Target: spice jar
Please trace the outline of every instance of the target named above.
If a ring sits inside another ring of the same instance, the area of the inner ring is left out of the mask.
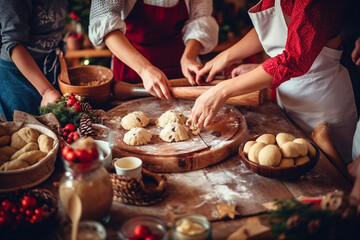
[[[211,240],[211,227],[210,223],[206,217],[201,215],[193,214],[191,215],[186,215],[179,218],[175,220],[174,226],[173,229],[173,239],[176,240]]]
[[[97,154],[95,159],[90,160],[88,155],[86,161],[79,159],[71,159],[72,154],[66,154],[68,150],[70,153],[71,151],[75,152],[78,150],[65,149],[65,147],[62,152],[65,169],[65,173],[61,180],[59,190],[60,199],[65,209],[68,210],[69,200],[73,194],[77,194],[80,198],[82,211],[81,214],[81,219],[83,220],[87,219],[100,221],[104,223],[108,222],[110,217],[110,211],[112,203],[113,195],[112,185],[109,173],[102,166]],[[80,156],[82,155],[76,152],[76,156]]]

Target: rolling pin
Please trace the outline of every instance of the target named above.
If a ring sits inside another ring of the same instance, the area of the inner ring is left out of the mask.
[[[134,97],[140,97],[153,96],[149,93],[142,87],[127,83],[123,82],[115,82],[113,88],[113,98],[117,100],[122,100]],[[191,86],[189,87],[170,87],[170,92],[172,97],[180,99],[189,99],[194,100],[204,92],[212,86]],[[234,97],[227,99],[226,103],[238,105],[257,106],[261,104],[263,100],[263,91],[254,91],[254,92]]]

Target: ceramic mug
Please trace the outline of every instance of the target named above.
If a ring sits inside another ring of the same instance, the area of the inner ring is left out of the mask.
[[[119,175],[128,176],[139,179],[142,177],[141,170],[142,172],[142,161],[140,158],[134,157],[123,157],[115,160],[115,166],[116,174]]]

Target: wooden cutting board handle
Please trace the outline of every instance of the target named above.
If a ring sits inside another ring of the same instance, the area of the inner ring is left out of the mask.
[[[121,100],[130,98],[135,97],[139,97],[152,96],[142,87],[127,83],[123,82],[115,82],[113,89],[113,95],[114,99]],[[193,87],[170,87],[170,92],[174,98],[185,99],[189,99],[194,100],[211,87],[212,86],[195,86]],[[230,98],[226,101],[226,103],[238,105],[256,106],[260,105],[263,101],[263,91],[256,91],[251,93],[238,96]]]

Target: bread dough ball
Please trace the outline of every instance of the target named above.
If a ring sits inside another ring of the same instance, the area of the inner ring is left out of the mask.
[[[282,145],[281,144],[280,150],[284,158],[295,158],[301,156],[306,156],[307,152],[307,146],[303,144],[301,144],[294,142],[287,142]]]
[[[310,161],[310,158],[307,156],[302,156],[304,157],[299,157],[295,159],[295,164],[296,166],[304,164]]]
[[[252,145],[253,146],[256,142],[254,141],[247,141],[244,146],[243,151],[246,157],[247,156],[248,156],[249,151]]]
[[[162,140],[166,142],[170,142],[175,141],[175,142],[187,140],[189,137],[185,127],[182,125],[178,123],[169,123],[161,130],[159,135]]]
[[[282,158],[280,163],[278,167],[291,167],[295,166],[295,163],[293,158]]]
[[[31,142],[27,144],[26,145],[16,152],[11,156],[11,160],[13,160],[17,158],[24,153],[27,152],[35,150],[39,150],[39,147],[37,143],[33,143]]]
[[[262,142],[266,144],[275,144],[276,140],[274,135],[272,134],[264,134],[260,136],[256,139],[256,142]]]
[[[157,126],[164,128],[168,123],[178,123],[182,125],[184,125],[186,122],[186,118],[180,111],[176,110],[168,110],[160,116],[158,120],[156,122]]]
[[[260,165],[271,166],[276,166],[280,164],[281,158],[281,153],[278,147],[279,146],[277,146],[273,144],[269,144],[260,150],[258,159]]]
[[[306,140],[302,138],[298,138],[292,141],[294,142],[306,145],[308,149],[308,155],[312,158],[316,156],[316,150],[311,143],[310,143]]]
[[[152,135],[147,129],[139,127],[134,127],[136,128],[133,128],[124,135],[124,142],[129,145],[136,145],[136,146],[140,145],[144,145],[151,141]]]
[[[44,134],[41,134],[38,139],[37,142],[38,142],[39,150],[43,152],[47,153],[51,151],[53,147],[53,138],[50,137]]]
[[[11,138],[11,142],[10,146],[16,149],[20,149],[26,145],[27,145],[27,142],[22,139],[18,134],[18,132],[14,132],[16,133],[12,134]]]
[[[276,142],[280,148],[284,143],[288,142],[291,142],[296,138],[292,135],[287,133],[278,133],[276,136]]]
[[[255,162],[255,163],[259,163],[259,158],[258,160],[259,154],[259,153],[262,149],[263,148],[267,145],[266,144],[262,142],[257,142],[251,146],[249,150],[248,157],[249,160]]]
[[[135,111],[128,114],[122,118],[121,123],[122,127],[127,130],[130,130],[135,127],[145,127],[149,124],[149,120],[147,116],[141,111]]]

